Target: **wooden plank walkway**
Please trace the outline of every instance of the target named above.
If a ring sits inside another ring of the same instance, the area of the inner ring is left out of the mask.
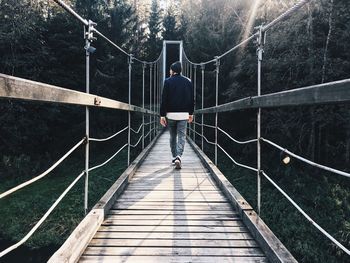
[[[169,134],[166,132],[160,136],[154,147],[133,176],[126,189],[119,197],[82,255],[79,262],[140,262],[144,263],[153,262],[227,262],[268,262],[265,255],[225,196],[221,192],[212,179],[210,174],[189,144],[186,144],[181,170],[176,170],[170,165],[171,157],[169,143]]]

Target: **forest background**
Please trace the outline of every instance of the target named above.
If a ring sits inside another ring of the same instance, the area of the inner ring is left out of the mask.
[[[98,24],[97,28],[124,49],[142,59],[153,61],[159,56],[163,40],[183,40],[186,53],[190,60],[197,62],[206,61],[223,53],[253,33],[255,27],[272,20],[297,2],[296,0],[193,0],[156,1],[152,0],[66,0],[78,13]],[[350,2],[346,0],[313,0],[294,15],[268,32],[263,61],[262,90],[263,94],[349,78],[350,66]],[[85,55],[82,25],[50,0],[0,0],[0,72],[11,75],[81,91],[85,91]],[[28,179],[44,170],[85,135],[85,108],[8,100],[0,99],[0,193]],[[282,109],[264,110],[262,114],[262,134],[290,150],[314,161],[349,172],[350,154],[350,105],[324,105],[315,107],[291,107]],[[295,160],[287,166],[281,164],[278,150],[263,145],[263,169],[306,211],[323,227],[346,247],[350,248],[350,185],[348,179],[312,168]],[[40,218],[64,189],[83,168],[84,153],[82,148],[47,178],[0,201],[0,249],[4,248],[22,238]],[[348,258],[314,228],[267,182],[262,183],[262,217],[273,231],[300,262],[347,262]],[[64,201],[27,244],[3,259],[8,262],[25,258],[25,262],[44,262],[64,241],[83,217],[83,183],[81,182]],[[219,104],[254,95],[257,91],[257,70],[256,43],[252,42],[220,60]],[[97,48],[91,60],[91,93],[126,102],[128,91],[128,66],[126,56],[99,39],[92,44]],[[256,175],[234,165],[220,152],[219,167],[234,185],[251,204],[256,207]],[[256,137],[256,111],[220,114],[219,125],[236,138],[242,140]],[[105,168],[93,174],[91,180],[90,208],[96,202],[126,167],[126,153],[122,151],[122,155]],[[107,136],[127,125],[127,114],[109,110],[92,110],[91,137]],[[254,166],[256,165],[256,145],[241,146],[233,144],[224,137],[219,137],[221,144],[226,146],[227,151],[239,161]],[[200,82],[197,91],[197,108],[215,105],[215,65],[208,65],[205,70],[204,106],[200,104]],[[127,140],[123,135],[110,144],[92,145],[92,164],[101,162]],[[134,65],[132,103],[142,105],[141,80],[142,65]],[[213,148],[205,144],[205,152],[213,158]],[[207,137],[213,140],[214,133],[208,127],[205,131]],[[208,116],[205,123],[214,124],[214,116]],[[137,127],[140,116],[135,116],[133,125]],[[140,152],[139,148],[133,151],[134,158]]]

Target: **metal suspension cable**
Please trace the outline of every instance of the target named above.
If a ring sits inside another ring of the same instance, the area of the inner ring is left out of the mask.
[[[189,129],[197,134],[205,139],[206,142],[212,145],[216,145],[215,142],[212,142],[208,140],[205,136],[201,134],[189,127]]]
[[[155,128],[152,128],[145,136],[145,138],[147,138]]]
[[[150,62],[144,61],[137,58],[130,54],[122,48],[112,41],[107,37],[95,28],[93,28],[92,31],[94,32],[105,40],[120,51],[129,57],[133,57],[133,59],[137,61],[142,63],[151,64],[156,62],[160,59],[161,55],[159,57],[157,60]],[[52,0],[55,2],[59,5],[69,13],[77,19],[86,26],[89,26],[89,21],[85,19],[76,12],[67,4],[64,1],[60,0]]]
[[[137,131],[132,128],[130,128],[132,132],[135,132],[133,133],[137,134],[142,130],[140,129],[144,126],[143,122],[139,127]]]
[[[136,144],[132,145],[129,146],[133,148],[137,147],[137,146],[141,141],[141,140],[143,137],[143,135],[141,135],[138,140]]]
[[[145,136],[146,139],[150,134],[152,130],[148,132]]]
[[[133,56],[127,52],[119,46],[112,41],[107,37],[99,31],[96,29],[92,30],[97,33],[96,34],[103,38],[106,41],[116,48],[123,53],[129,57]]]
[[[80,16],[79,14],[74,11],[71,7],[61,0],[52,0],[54,1],[64,9],[72,15],[86,26],[88,26],[88,21]]]
[[[63,198],[70,190],[79,180],[85,173],[85,171],[78,175],[78,176],[67,188],[60,196],[55,202],[44,215],[35,225],[25,237],[21,240],[15,244],[6,249],[1,252],[0,253],[0,258],[2,257],[13,250],[17,248],[28,240],[40,226],[46,219]]]
[[[319,164],[300,156],[292,152],[269,140],[265,139],[261,137],[261,140],[273,146],[278,149],[295,158],[301,161],[309,164],[313,166],[330,172],[334,173],[350,178],[350,173],[345,172],[332,168]]]
[[[312,0],[301,0],[292,7],[283,13],[275,19],[263,27],[262,30],[266,32],[278,23],[287,19],[294,13],[306,4],[310,2]]]
[[[123,146],[115,153],[108,159],[104,162],[103,163],[90,168],[91,169],[88,169],[89,172],[99,168],[105,165],[113,159],[116,155],[120,153],[120,151],[121,151],[129,144],[126,144]]]
[[[129,127],[125,127],[125,128],[121,130],[109,137],[103,139],[89,138],[89,141],[96,141],[98,142],[107,141],[113,138],[123,132],[127,130],[128,128]]]
[[[266,25],[262,27],[262,31],[265,32],[267,31],[280,22],[285,20],[291,16],[294,13],[306,4],[312,0],[301,0],[292,7],[283,13],[275,19]],[[215,62],[218,59],[220,59],[225,56],[237,49],[243,45],[249,42],[259,35],[259,32],[256,32],[246,39],[242,41],[238,44],[224,53],[210,60],[204,62],[198,63],[190,61],[184,51],[183,49],[183,52],[185,56],[189,63],[191,63],[194,65],[204,65]]]
[[[41,174],[13,188],[1,194],[0,195],[0,199],[7,196],[16,191],[23,188],[23,187],[27,186],[44,177],[48,174],[60,164],[72,153],[81,145],[85,142],[86,139],[85,138],[80,141],[74,146],[63,156],[47,170]]]
[[[193,123],[197,125],[206,127],[216,129],[216,127],[212,125],[204,124],[205,123],[201,124],[203,123],[194,122]]]
[[[240,141],[235,139],[222,129],[219,127],[218,126],[218,130],[222,132],[224,134],[230,139],[235,142],[239,144],[248,144],[253,142],[257,142],[257,139],[253,139],[245,141]]]
[[[325,230],[314,221],[313,221],[309,215],[305,213],[303,209],[298,206],[280,187],[263,171],[262,170],[262,175],[283,195],[284,195],[299,212],[313,225],[323,234],[335,244],[340,248],[347,254],[350,255],[350,250],[345,247],[334,238]]]
[[[155,121],[150,122],[144,123],[145,126],[148,125],[155,123]]]
[[[139,59],[135,57],[133,59],[138,62],[145,64],[149,64],[148,65],[157,63],[162,57],[163,53],[163,49],[160,54],[156,60],[152,61],[144,61]]]
[[[240,166],[240,167],[248,169],[253,171],[255,172],[259,171],[257,169],[243,164],[239,163],[232,158],[219,144],[217,146],[223,151],[228,158],[238,166]]]

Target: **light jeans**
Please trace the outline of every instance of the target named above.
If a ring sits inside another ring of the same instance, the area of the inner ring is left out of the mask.
[[[181,157],[183,153],[186,139],[187,120],[174,120],[168,119],[168,125],[170,133],[170,145],[171,151],[173,158],[179,156]]]

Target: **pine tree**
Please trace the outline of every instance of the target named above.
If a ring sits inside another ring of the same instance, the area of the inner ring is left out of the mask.
[[[178,35],[176,23],[176,15],[174,11],[173,6],[171,6],[167,9],[166,14],[163,20],[163,29],[162,36],[164,40],[176,40],[178,39]]]
[[[161,31],[161,11],[157,0],[152,0],[151,11],[149,20],[148,25],[149,32],[147,45],[148,57],[151,60],[155,60],[159,54],[161,47],[160,33]]]

